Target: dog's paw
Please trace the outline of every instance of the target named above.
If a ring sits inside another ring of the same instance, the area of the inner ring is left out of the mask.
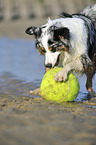
[[[56,81],[61,82],[61,81],[65,82],[67,79],[67,73],[64,71],[62,70],[60,71],[56,74],[54,78],[55,80]]]
[[[32,91],[31,89],[30,92],[30,93],[34,95],[40,95],[40,88],[36,88],[38,89]]]
[[[92,91],[88,91],[88,95],[90,95],[92,97],[96,97],[96,92]]]

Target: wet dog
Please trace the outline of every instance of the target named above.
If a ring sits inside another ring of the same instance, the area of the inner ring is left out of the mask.
[[[62,70],[57,73],[54,79],[57,81],[61,82],[62,81],[66,81],[68,73],[72,71],[76,73],[84,74],[85,73],[87,77],[86,87],[89,93],[93,91],[92,86],[92,79],[96,71],[96,31],[95,27],[96,19],[96,4],[94,5],[85,9],[80,13],[71,15],[66,13],[62,13],[60,18],[53,20],[48,19],[48,23],[40,27],[36,27],[32,26],[27,29],[26,33],[30,35],[34,35],[36,39],[36,46],[41,54],[45,55],[45,63],[46,71],[60,64],[63,66]]]

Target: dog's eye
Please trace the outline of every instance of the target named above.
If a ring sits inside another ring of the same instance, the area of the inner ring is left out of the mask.
[[[48,44],[51,45],[53,44],[53,41],[49,40],[48,39]]]
[[[46,51],[43,47],[39,47],[38,49],[41,54],[45,55]]]
[[[56,52],[56,48],[54,47],[49,47],[49,50],[53,52]]]

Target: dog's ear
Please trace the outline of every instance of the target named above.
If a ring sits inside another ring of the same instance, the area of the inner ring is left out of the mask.
[[[27,28],[25,32],[30,35],[35,35],[35,37],[37,37],[41,35],[41,28],[32,26],[28,28]]]
[[[54,32],[54,38],[55,40],[59,40],[60,37],[64,37],[62,38],[69,40],[70,38],[70,33],[68,28],[64,27],[64,28],[55,29]]]

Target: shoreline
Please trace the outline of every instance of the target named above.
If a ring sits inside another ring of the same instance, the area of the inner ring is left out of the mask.
[[[37,84],[33,82],[27,82],[20,79],[11,74],[6,72],[5,74],[0,75],[0,145],[42,145],[70,145],[96,145],[96,97],[91,98],[86,92],[81,94],[85,99],[84,101],[80,101],[67,103],[57,103],[44,100],[39,96],[34,96],[28,92],[32,89],[36,89],[39,85],[37,80]],[[37,19],[25,19],[14,21],[4,21],[0,22],[0,37],[6,37],[14,39],[15,38],[21,39],[23,38],[29,40],[35,38],[32,36],[30,36],[25,33],[26,28],[32,25],[36,26],[40,26],[46,23],[48,20],[39,18]],[[21,62],[21,66],[16,69],[20,69],[24,65],[28,66],[31,57],[29,58],[29,62],[26,63],[27,60],[26,57],[28,58],[31,51],[29,51],[28,56],[26,55],[28,50],[25,49],[24,51],[22,45],[18,46],[15,42],[10,50],[4,51],[4,46],[3,48],[1,44],[2,50],[3,50],[1,54],[4,55],[1,60],[2,61],[6,62],[9,60],[14,63],[9,63],[11,67],[13,64],[18,62],[16,61]],[[21,47],[21,56],[15,58],[20,52],[19,47]],[[28,69],[29,72],[31,64],[22,72]],[[8,57],[13,59],[12,60],[8,59],[7,61],[4,60]],[[12,55],[8,55],[12,52],[13,51]],[[36,72],[39,72],[39,67]],[[22,54],[25,50],[24,56]],[[19,50],[15,52],[14,50]],[[33,62],[34,59],[30,61]],[[25,62],[22,64],[23,60]],[[8,48],[7,46],[6,44],[6,48]],[[29,48],[31,47],[27,45]],[[12,49],[13,47],[16,49]]]
[[[32,145],[41,145],[39,144],[46,145],[44,144],[49,145],[49,144],[54,145],[78,145],[95,145],[96,141],[96,97],[89,100],[79,102],[61,103],[57,103],[49,101],[44,100],[39,96],[30,95],[29,90],[37,86],[34,85],[36,84],[28,83],[27,83],[16,78],[6,74],[6,76],[0,76],[1,81],[0,82],[0,136],[0,144],[3,145],[27,145],[25,144]]]

